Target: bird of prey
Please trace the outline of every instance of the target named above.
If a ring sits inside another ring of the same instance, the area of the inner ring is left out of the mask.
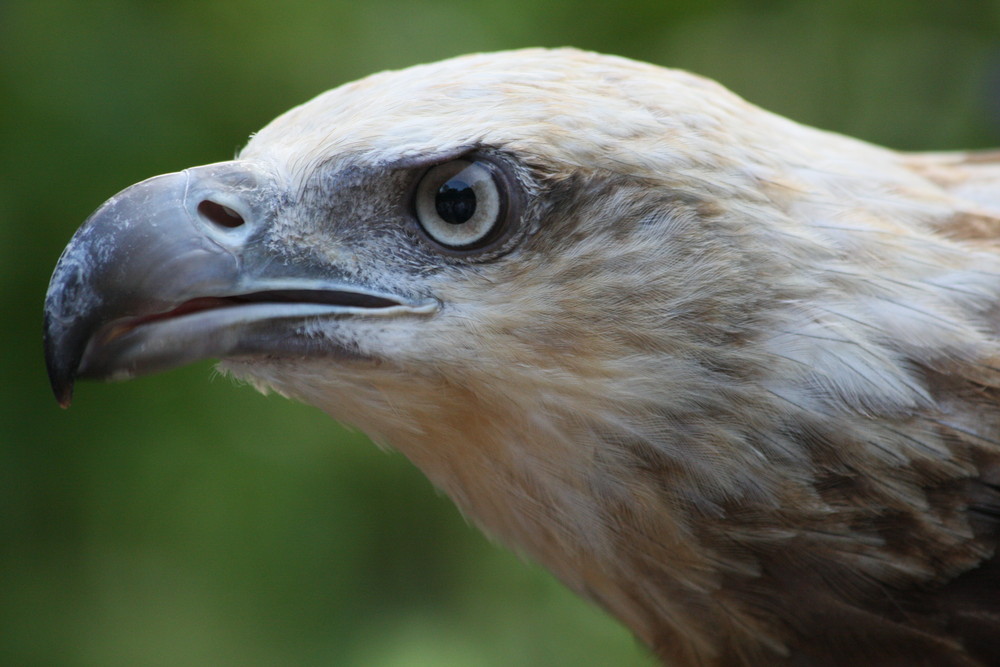
[[[282,115],[254,135],[236,159],[143,180],[111,198],[78,230],[56,266],[45,306],[47,359],[56,398],[67,406],[75,378],[123,379],[214,356],[231,375],[313,405],[404,453],[484,531],[547,567],[572,589],[606,608],[670,665],[1000,665],[1000,260],[1000,153],[904,154],[794,123],[749,104],[715,83],[688,73],[567,48],[472,55],[373,76],[334,89]]]

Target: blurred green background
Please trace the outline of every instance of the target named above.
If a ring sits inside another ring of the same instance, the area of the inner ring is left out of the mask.
[[[922,150],[1000,145],[1000,3],[967,0],[807,2],[524,0],[464,2],[458,0],[100,1],[4,0],[0,5],[0,289],[4,332],[0,392],[0,664],[69,666],[366,665],[388,666],[651,665],[650,658],[625,630],[561,588],[547,574],[486,541],[399,455],[387,454],[314,410],[216,378],[207,363],[124,385],[79,385],[74,409],[61,412],[48,393],[40,346],[41,307],[46,283],[59,252],[79,223],[110,194],[150,175],[230,158],[253,131],[287,108],[337,84],[372,72],[469,52],[535,45],[573,45],[689,69],[714,77],[756,103],[805,122],[899,148]]]

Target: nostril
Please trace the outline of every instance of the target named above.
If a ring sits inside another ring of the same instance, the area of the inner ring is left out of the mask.
[[[245,222],[242,216],[230,208],[215,202],[208,200],[204,200],[198,204],[197,209],[202,216],[216,225],[230,229],[242,226]]]

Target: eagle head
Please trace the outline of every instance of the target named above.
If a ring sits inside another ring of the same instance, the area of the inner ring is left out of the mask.
[[[773,664],[834,658],[846,664],[876,664],[878,656],[967,656],[990,635],[941,612],[940,600],[961,608],[961,594],[945,585],[992,561],[997,510],[997,299],[1000,269],[994,238],[1000,206],[985,184],[1000,171],[957,156],[909,156],[805,127],[754,107],[713,82],[679,71],[569,49],[533,50],[465,57],[372,76],[330,91],[280,116],[254,136],[236,159],[148,179],[110,198],[76,233],[54,270],[45,309],[47,361],[55,394],[67,406],[75,378],[124,379],[215,356],[233,376],[314,405],[404,453],[486,531],[544,564],[571,587],[608,608],[665,658],[684,664]]]

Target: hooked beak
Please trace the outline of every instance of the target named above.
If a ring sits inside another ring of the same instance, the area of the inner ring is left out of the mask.
[[[335,268],[298,255],[293,262],[283,261],[264,241],[284,198],[275,178],[263,164],[236,160],[154,177],[126,189],[105,202],[78,230],[60,257],[50,282],[45,304],[44,338],[47,367],[55,397],[64,408],[70,404],[75,378],[124,379],[161,371],[209,357],[226,358],[260,354],[275,356],[306,356],[316,354],[352,356],[351,351],[304,334],[304,324],[319,317],[384,316],[435,312],[437,305],[434,299],[413,299],[386,293],[345,280]]]

